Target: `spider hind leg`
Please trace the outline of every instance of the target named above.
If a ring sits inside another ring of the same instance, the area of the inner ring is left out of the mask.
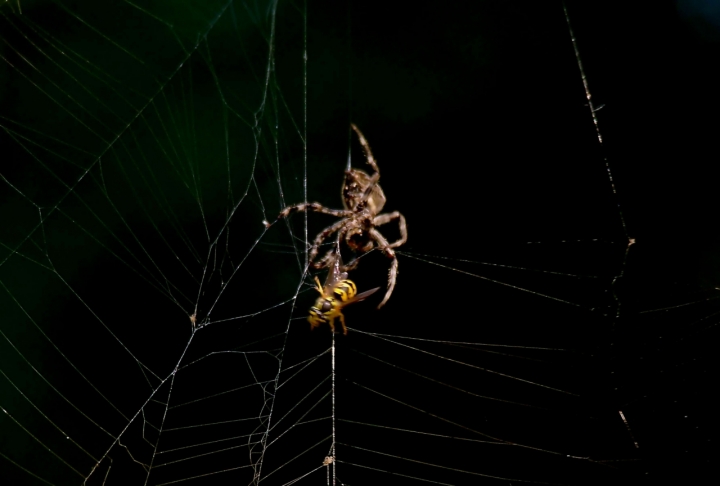
[[[398,261],[395,252],[384,237],[374,227],[370,232],[371,237],[375,240],[378,246],[382,251],[385,256],[391,259],[391,265],[388,276],[388,287],[385,295],[383,299],[380,303],[377,308],[381,308],[389,299],[394,289],[398,272]]]
[[[373,226],[378,226],[386,224],[398,219],[399,233],[400,231],[400,238],[396,241],[388,245],[389,248],[395,248],[403,245],[407,240],[407,226],[405,218],[400,212],[396,211],[393,212],[376,216],[373,221]]]

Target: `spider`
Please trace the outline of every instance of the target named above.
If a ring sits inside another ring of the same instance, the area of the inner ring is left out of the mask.
[[[298,204],[287,207],[280,212],[277,219],[284,218],[293,213],[310,210],[342,218],[332,225],[326,228],[317,235],[310,249],[309,260],[316,269],[327,267],[336,249],[330,249],[320,261],[315,261],[320,244],[331,235],[337,232],[336,243],[342,241],[357,254],[365,253],[377,246],[391,262],[388,277],[388,285],[386,293],[378,308],[382,307],[389,299],[395,286],[398,270],[398,263],[394,249],[404,244],[408,238],[405,217],[399,212],[380,214],[387,199],[378,183],[380,176],[379,169],[366,139],[355,124],[350,125],[357,135],[364,152],[367,164],[375,171],[371,176],[361,170],[348,167],[345,173],[345,180],[342,187],[343,210],[327,208],[316,202]],[[376,227],[386,224],[397,219],[401,238],[390,244]],[[357,257],[344,268],[349,270],[357,266]]]

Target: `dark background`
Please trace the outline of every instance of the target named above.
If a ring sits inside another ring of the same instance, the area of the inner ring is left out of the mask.
[[[443,484],[628,484],[687,483],[705,477],[716,462],[717,292],[720,257],[716,225],[717,58],[720,53],[720,12],[709,2],[684,0],[643,7],[622,2],[567,2],[567,8],[604,142],[598,142],[562,2],[414,2],[411,7],[378,2],[159,2],[153,3],[25,2],[0,5],[0,145],[0,217],[1,392],[0,477],[12,484],[131,484],[143,484],[147,475],[140,463],[155,465],[146,484],[249,484],[257,461],[268,414],[273,425],[262,470],[263,482],[282,485],[320,466],[331,445],[330,333],[309,331],[305,316],[315,296],[303,274],[304,216],[263,228],[286,205],[303,200],[307,173],[307,198],[337,208],[348,149],[357,168],[364,162],[348,123],[361,127],[379,163],[388,211],[400,210],[408,220],[409,241],[398,253],[400,274],[390,303],[377,312],[378,295],[345,311],[351,333],[336,338],[337,477],[344,484],[420,484],[419,478]],[[384,284],[388,261],[374,251],[352,276],[361,290]],[[307,218],[310,239],[334,219],[314,213]],[[325,483],[326,469],[320,468],[298,483]],[[188,316],[194,314],[202,327],[193,334]],[[390,240],[399,236],[392,226],[381,229]],[[382,338],[368,332],[423,339]]]

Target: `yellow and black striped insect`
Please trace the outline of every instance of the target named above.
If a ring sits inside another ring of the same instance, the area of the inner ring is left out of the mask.
[[[377,291],[379,287],[357,294],[357,288],[354,282],[347,279],[347,273],[343,271],[342,261],[338,253],[330,269],[324,286],[321,286],[319,279],[315,276],[316,289],[321,295],[310,310],[309,321],[313,329],[327,322],[332,332],[335,332],[334,319],[339,318],[343,330],[343,334],[347,335],[347,329],[342,311],[345,306],[364,299]]]

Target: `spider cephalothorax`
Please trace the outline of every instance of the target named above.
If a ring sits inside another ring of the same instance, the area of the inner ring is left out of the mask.
[[[344,210],[326,208],[318,203],[303,203],[287,207],[279,214],[278,219],[283,218],[294,212],[310,210],[339,217],[339,221],[328,227],[317,235],[310,249],[309,260],[315,268],[324,268],[329,264],[336,250],[332,249],[320,260],[316,261],[319,245],[332,234],[337,232],[337,242],[344,241],[348,247],[358,254],[368,252],[376,246],[388,257],[392,260],[388,278],[388,288],[385,296],[378,308],[384,305],[392,293],[396,281],[398,264],[394,249],[407,241],[407,230],[404,216],[398,212],[380,214],[387,199],[378,183],[380,176],[379,169],[366,139],[355,124],[350,125],[357,135],[366,157],[366,161],[374,172],[370,175],[359,169],[349,168],[345,173],[345,179],[342,189]],[[376,227],[390,222],[398,219],[400,239],[390,244]],[[345,268],[350,269],[357,265],[356,259]]]

